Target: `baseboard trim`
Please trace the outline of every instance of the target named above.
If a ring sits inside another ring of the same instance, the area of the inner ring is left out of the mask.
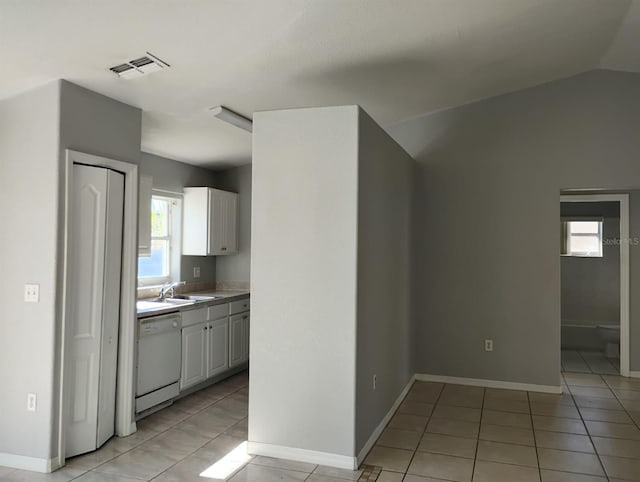
[[[415,379],[419,381],[426,381],[465,385],[476,386],[488,388],[492,388],[529,391],[558,394],[562,393],[561,386],[531,384],[482,379],[446,376],[423,374],[416,374]]]
[[[6,453],[0,453],[0,466],[43,473],[49,473],[59,468],[59,462],[57,457],[52,459],[44,459],[18,455]]]
[[[416,375],[412,375],[407,384],[397,398],[387,413],[375,429],[357,456],[357,466],[359,467],[362,462],[373,446],[400,405],[406,396],[414,382]]]
[[[632,378],[640,378],[640,371],[629,371],[629,377]]]
[[[357,459],[354,457],[330,453],[290,447],[249,441],[247,444],[247,452],[252,455],[258,455],[285,459],[340,468],[350,470],[357,470]]]

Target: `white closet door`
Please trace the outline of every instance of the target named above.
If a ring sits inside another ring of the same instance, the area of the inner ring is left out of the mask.
[[[107,171],[108,196],[107,200],[104,267],[104,289],[102,319],[102,340],[101,347],[97,448],[114,435],[115,425],[116,384],[119,320],[120,322],[120,290],[122,255],[122,240],[124,193],[124,175],[113,171]]]
[[[111,411],[115,412],[115,402],[109,410],[106,401],[103,415],[99,413],[100,386],[109,382],[101,379],[101,369],[108,373],[111,369],[115,375],[116,362],[111,353],[112,349],[103,346],[103,333],[107,345],[114,345],[117,351],[117,328],[118,318],[110,314],[112,309],[119,311],[119,298],[114,302],[114,293],[111,275],[114,271],[118,272],[118,286],[120,269],[112,264],[105,264],[106,245],[109,244],[109,251],[113,250],[112,244],[121,244],[121,231],[118,241],[107,237],[107,227],[119,223],[113,218],[107,219],[108,214],[120,213],[120,230],[122,226],[122,197],[120,201],[120,210],[109,205],[110,170],[80,165],[73,165],[73,188],[71,214],[70,260],[71,284],[69,288],[70,316],[68,323],[68,351],[67,378],[70,388],[66,440],[66,457],[97,449],[98,443],[98,418]],[[105,309],[109,320],[108,327],[102,322]],[[115,392],[115,376],[113,376],[113,386],[109,389]],[[113,433],[113,420],[109,428]],[[108,292],[106,304],[104,296]]]

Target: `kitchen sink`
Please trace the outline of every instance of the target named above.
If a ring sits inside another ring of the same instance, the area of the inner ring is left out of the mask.
[[[173,297],[169,299],[173,300],[177,300],[200,301],[208,301],[218,299],[223,297],[219,296],[196,295],[195,295],[176,295]]]
[[[141,301],[137,301],[136,306],[138,310],[152,310],[166,308],[166,305],[163,303],[155,301],[143,300],[139,300]]]
[[[158,298],[151,300],[152,302],[156,303],[160,303],[176,305],[181,305],[192,304],[196,301],[191,299],[186,299],[174,297],[175,298]]]

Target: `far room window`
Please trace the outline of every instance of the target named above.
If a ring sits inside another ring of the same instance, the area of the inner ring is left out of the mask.
[[[562,236],[563,240],[562,253],[564,256],[587,257],[603,257],[602,244],[602,227],[603,223],[601,219],[571,219],[562,221]]]
[[[138,278],[140,286],[158,285],[179,279],[179,239],[180,227],[179,222],[180,212],[178,199],[153,195],[151,202],[151,256],[138,257]]]

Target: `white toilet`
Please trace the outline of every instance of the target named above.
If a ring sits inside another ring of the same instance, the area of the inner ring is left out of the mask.
[[[598,325],[597,328],[598,335],[605,344],[605,356],[608,358],[619,358],[620,330],[620,325]]]

